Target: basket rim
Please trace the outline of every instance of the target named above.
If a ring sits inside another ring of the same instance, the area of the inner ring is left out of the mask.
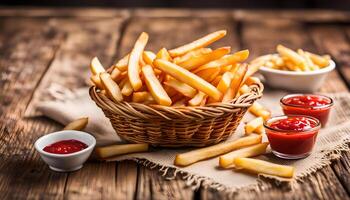
[[[264,88],[263,83],[255,83],[249,86],[251,88],[251,92],[239,96],[229,102],[220,102],[208,104],[204,106],[180,106],[176,107],[157,105],[148,105],[140,103],[129,102],[125,101],[119,102],[115,102],[110,99],[102,93],[97,92],[97,88],[95,86],[91,86],[89,90],[89,94],[92,99],[101,109],[105,110],[109,110],[111,112],[115,112],[127,118],[141,119],[140,118],[151,120],[155,118],[162,118],[167,120],[182,119],[202,120],[206,118],[210,118],[217,117],[239,111],[240,109],[249,107],[255,100],[261,98]]]

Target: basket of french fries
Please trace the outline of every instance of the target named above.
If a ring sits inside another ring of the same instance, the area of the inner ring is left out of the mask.
[[[204,146],[215,144],[228,138],[235,130],[247,110],[256,100],[262,96],[263,86],[259,80],[252,76],[258,69],[244,63],[250,52],[246,50],[230,53],[230,47],[223,47],[215,49],[207,48],[210,44],[220,39],[226,35],[226,31],[217,31],[185,45],[169,50],[162,48],[156,53],[145,50],[148,39],[148,33],[142,33],[138,38],[131,52],[125,56],[110,68],[106,70],[95,56],[90,65],[92,73],[91,80],[93,85],[90,89],[90,96],[103,111],[106,117],[110,119],[112,125],[118,135],[125,140],[134,143],[146,143],[155,146],[173,147],[188,146]]]

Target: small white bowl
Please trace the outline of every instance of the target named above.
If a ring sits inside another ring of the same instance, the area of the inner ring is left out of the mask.
[[[96,144],[96,139],[88,133],[80,131],[70,130],[63,130],[65,131],[60,131],[48,134],[39,138],[35,143],[35,149],[39,152],[41,157],[44,161],[44,162],[48,164],[51,169],[55,171],[64,172],[74,171],[79,169],[83,167],[84,162],[88,159],[94,148]],[[84,143],[89,146],[87,148],[77,152],[68,154],[56,154],[50,153],[43,151],[43,148],[53,143],[63,140],[68,140],[73,139],[78,140]]]
[[[296,92],[313,92],[318,90],[322,85],[328,73],[332,71],[336,66],[334,61],[330,60],[330,65],[319,70],[303,72],[288,71],[272,69],[264,66],[260,66],[259,72],[263,75],[264,79],[264,83],[272,88],[287,89]]]

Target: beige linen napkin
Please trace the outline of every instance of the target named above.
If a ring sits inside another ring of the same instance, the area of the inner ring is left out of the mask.
[[[188,184],[196,188],[201,184],[221,190],[233,191],[236,189],[248,186],[255,187],[258,182],[257,176],[242,173],[229,170],[222,170],[218,168],[218,157],[197,163],[187,167],[181,168],[172,165],[176,154],[188,151],[190,148],[177,149],[159,148],[154,148],[151,152],[126,155],[110,159],[110,161],[130,160],[134,160],[146,166],[153,168],[157,168],[165,176],[169,178],[176,176],[176,174],[181,174]],[[331,159],[339,156],[341,150],[348,150],[347,142],[350,142],[350,120],[350,95],[347,93],[339,93],[337,94],[328,94],[335,100],[335,104],[331,114],[331,118],[329,124],[326,128],[322,129],[317,139],[317,142],[312,155],[304,159],[289,161],[279,159],[271,154],[260,156],[261,159],[268,160],[276,163],[283,164],[292,165],[296,167],[296,179],[300,179],[304,176],[317,170],[329,164]],[[42,114],[59,122],[65,124],[77,118],[81,117],[88,116],[90,120],[86,130],[96,137],[98,145],[113,144],[118,142],[122,142],[113,129],[109,121],[91,99],[88,94],[88,88],[82,88],[68,95],[64,95],[54,101],[41,102],[37,108]],[[270,91],[265,91],[264,96],[260,101],[262,104],[270,109],[274,115],[282,114],[279,104],[279,99],[285,93]],[[232,140],[239,137],[243,134],[243,124],[242,122],[237,131],[229,140]],[[243,120],[244,122],[253,117],[248,113]]]

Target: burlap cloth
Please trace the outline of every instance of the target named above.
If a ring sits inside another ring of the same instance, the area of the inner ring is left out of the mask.
[[[229,170],[223,170],[218,168],[218,157],[197,163],[187,167],[181,168],[172,165],[176,154],[188,151],[189,148],[178,149],[156,148],[150,152],[144,153],[138,153],[116,157],[107,161],[133,160],[148,167],[158,169],[162,175],[169,179],[179,175],[185,180],[188,185],[196,188],[202,185],[221,190],[234,191],[239,188],[246,187],[256,187],[259,179],[257,176]],[[312,154],[307,158],[298,160],[290,161],[279,159],[274,156],[270,153],[258,158],[281,164],[293,165],[296,169],[294,181],[299,180],[311,173],[329,164],[332,159],[339,157],[341,151],[347,151],[350,138],[350,94],[346,93],[337,93],[335,94],[327,94],[335,100],[335,104],[332,110],[330,120],[327,127],[322,129],[317,139],[316,145]],[[96,137],[98,145],[113,144],[122,142],[113,129],[109,121],[91,99],[88,94],[88,88],[83,88],[74,92],[54,94],[56,100],[43,102],[39,103],[36,107],[40,112],[46,116],[63,124],[65,124],[77,118],[88,116],[90,120],[88,125],[86,131],[92,134]],[[273,115],[277,115],[282,114],[279,104],[279,99],[285,93],[274,91],[265,91],[263,97],[260,102],[272,111]],[[232,140],[239,137],[243,134],[242,123],[237,131],[229,140]],[[244,122],[253,117],[248,113],[243,120]],[[281,181],[282,180],[273,178],[273,180]]]

